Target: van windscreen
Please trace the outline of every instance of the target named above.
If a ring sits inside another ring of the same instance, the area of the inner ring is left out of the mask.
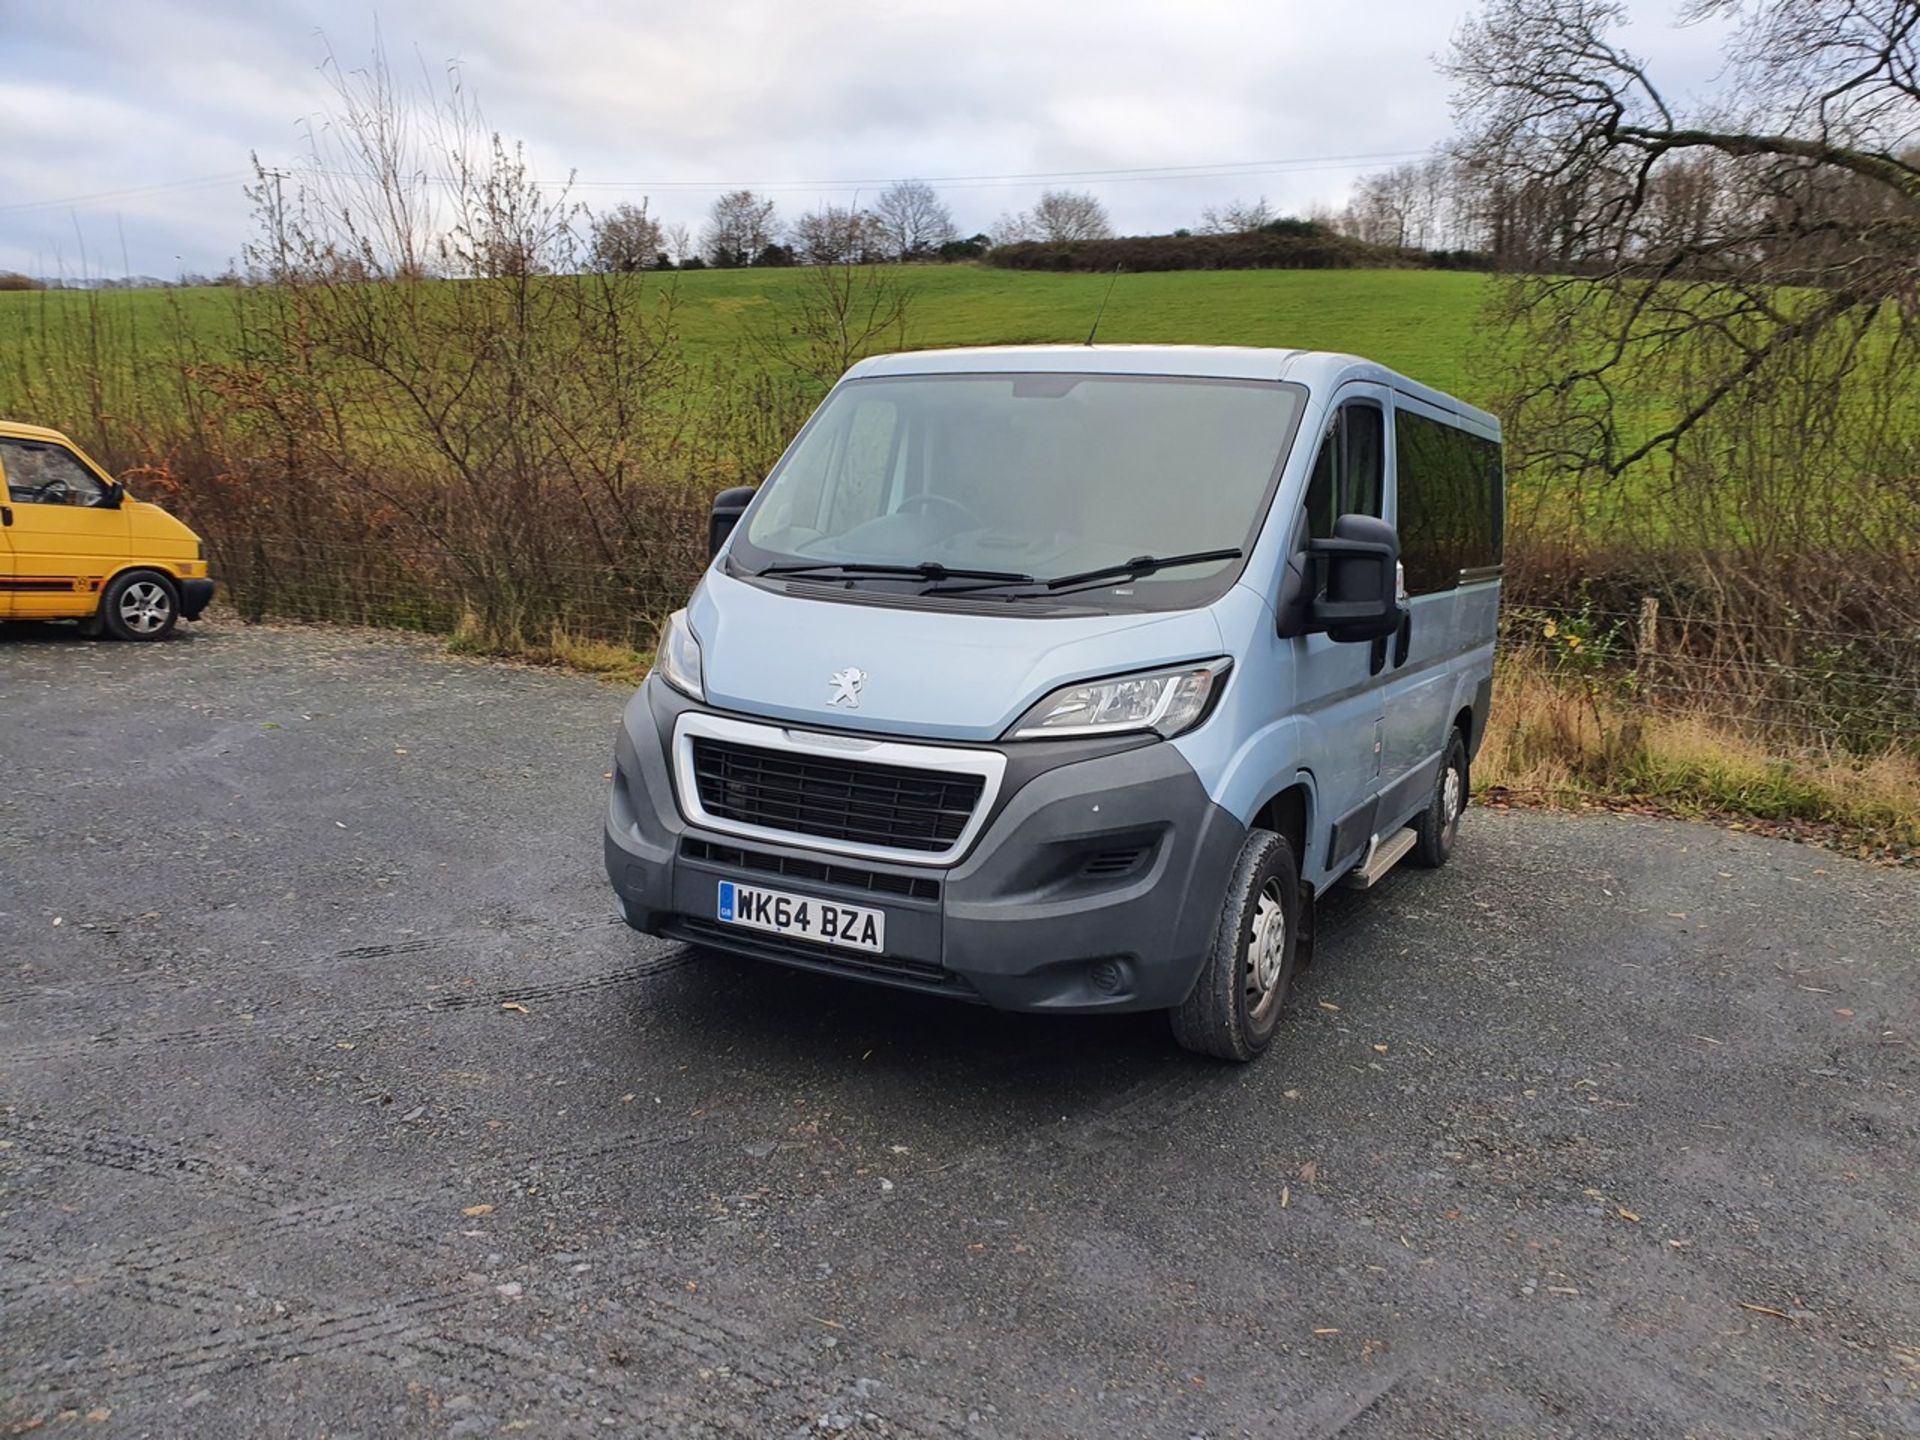
[[[850,382],[835,390],[770,477],[734,557],[753,571],[777,565],[926,566],[1033,576],[1035,581],[1100,569],[1143,555],[1172,555],[1250,547],[1303,403],[1299,387],[1275,382],[1046,373],[887,377]],[[1238,572],[1239,560],[1224,558],[1127,582],[1128,587],[1190,602],[1194,587]]]

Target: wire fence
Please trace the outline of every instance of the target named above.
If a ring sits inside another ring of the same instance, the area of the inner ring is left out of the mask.
[[[1920,633],[1896,629],[1802,627],[1689,613],[1648,599],[1636,610],[1507,605],[1500,621],[1504,663],[1529,665],[1559,683],[1586,688],[1616,707],[1688,714],[1759,737],[1782,752],[1811,747],[1863,755],[1897,747],[1920,753]],[[589,642],[650,653],[662,620],[683,602],[701,574],[680,549],[652,563],[603,564],[562,556],[528,558],[437,547],[400,548],[347,542],[242,540],[222,545],[215,559],[227,606],[243,619],[341,623],[466,636],[494,650],[549,649],[558,641]]]
[[[1637,611],[1510,606],[1502,613],[1501,650],[1510,663],[1532,663],[1560,682],[1584,687],[1618,706],[1690,715],[1760,737],[1777,750],[1813,747],[1865,756],[1896,748],[1920,752],[1920,632],[1896,628],[1846,630],[1738,620],[1676,610],[1648,597]]]
[[[565,638],[650,652],[663,619],[683,602],[700,576],[679,558],[619,565],[556,557],[524,558],[448,547],[401,547],[315,540],[289,544],[250,539],[220,547],[215,567],[229,607],[246,621],[279,620],[349,624],[468,636],[503,650]]]

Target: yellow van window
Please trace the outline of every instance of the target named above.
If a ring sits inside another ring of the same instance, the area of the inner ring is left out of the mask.
[[[4,470],[10,501],[21,504],[63,504],[77,506],[97,506],[105,500],[107,491],[96,476],[69,451],[59,445],[14,439],[0,439],[0,470]]]

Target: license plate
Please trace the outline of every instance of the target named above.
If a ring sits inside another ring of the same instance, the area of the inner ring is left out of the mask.
[[[880,909],[846,905],[723,880],[718,887],[717,917],[720,922],[825,944],[883,954],[885,915]]]

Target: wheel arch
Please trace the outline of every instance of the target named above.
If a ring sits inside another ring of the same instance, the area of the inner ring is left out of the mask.
[[[104,602],[106,595],[117,582],[126,575],[137,572],[153,572],[169,580],[177,589],[184,578],[169,562],[162,560],[130,560],[119,565],[101,577],[96,592],[96,608]]]
[[[1251,821],[1252,827],[1270,830],[1288,839],[1293,848],[1297,864],[1304,875],[1308,870],[1308,848],[1316,812],[1316,799],[1312,774],[1301,769],[1289,782],[1266,797],[1257,808]]]

